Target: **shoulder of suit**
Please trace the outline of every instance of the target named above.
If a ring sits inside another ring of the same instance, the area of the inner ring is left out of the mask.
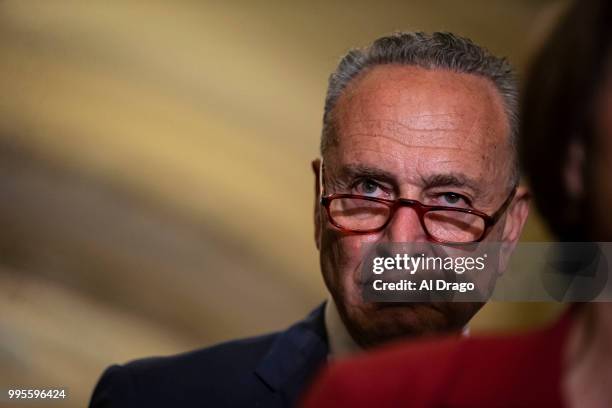
[[[134,375],[142,375],[148,378],[155,376],[172,377],[185,375],[189,376],[199,372],[202,377],[206,372],[213,371],[218,376],[226,372],[249,369],[253,370],[261,359],[267,352],[279,333],[271,333],[265,335],[229,341],[179,354],[170,356],[145,358],[133,361],[124,366]]]
[[[253,386],[259,383],[253,371],[268,351],[279,333],[272,333],[265,335],[230,341],[208,347],[170,356],[146,358],[132,361],[126,364],[112,366],[104,372],[92,396],[91,407],[163,406],[169,404],[182,404],[187,407],[200,398],[205,401],[228,398],[228,393],[234,393],[236,385]]]

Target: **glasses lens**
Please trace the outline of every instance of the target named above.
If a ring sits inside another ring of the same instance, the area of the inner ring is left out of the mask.
[[[357,232],[373,230],[381,227],[386,223],[390,213],[390,209],[386,205],[376,202],[360,198],[335,198],[330,203],[329,208],[330,216],[334,223],[346,229],[352,230]]]
[[[485,220],[480,216],[464,212],[448,210],[437,210],[427,212],[424,217],[424,222],[429,234],[438,240],[446,242],[456,242],[460,243],[473,242],[480,239],[485,229]]]

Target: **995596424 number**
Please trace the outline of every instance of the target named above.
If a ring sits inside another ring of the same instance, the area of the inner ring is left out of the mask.
[[[9,400],[31,400],[35,399],[40,400],[57,400],[66,399],[68,395],[65,389],[61,388],[35,389],[13,388],[9,388],[6,395]]]

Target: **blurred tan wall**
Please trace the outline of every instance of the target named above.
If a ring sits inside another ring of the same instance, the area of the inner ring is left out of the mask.
[[[308,162],[316,156],[327,76],[345,51],[394,30],[447,30],[466,35],[523,68],[531,51],[564,3],[556,1],[457,1],[449,0],[353,2],[39,1],[0,1],[0,255],[0,386],[69,386],[71,397],[64,406],[84,406],[98,376],[106,365],[152,354],[173,353],[235,337],[282,328],[301,317],[324,298],[312,228],[313,181]],[[558,308],[550,305],[492,304],[474,320],[474,330],[525,327],[550,318]],[[534,216],[524,238],[535,240],[547,238]]]

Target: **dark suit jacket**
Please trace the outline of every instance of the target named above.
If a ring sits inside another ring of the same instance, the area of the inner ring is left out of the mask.
[[[345,407],[358,408],[365,407],[472,408],[562,407],[563,347],[572,326],[574,309],[570,309],[554,326],[527,333],[502,336],[477,336],[465,338],[447,337],[400,343],[385,347],[375,352],[329,365],[323,374],[313,385],[303,404],[305,408]]]
[[[95,389],[90,404],[92,408],[114,407],[291,407],[319,367],[326,361],[328,345],[323,315],[324,305],[320,305],[306,318],[282,332],[233,341],[175,356],[138,360],[122,366],[114,365],[106,370]]]

